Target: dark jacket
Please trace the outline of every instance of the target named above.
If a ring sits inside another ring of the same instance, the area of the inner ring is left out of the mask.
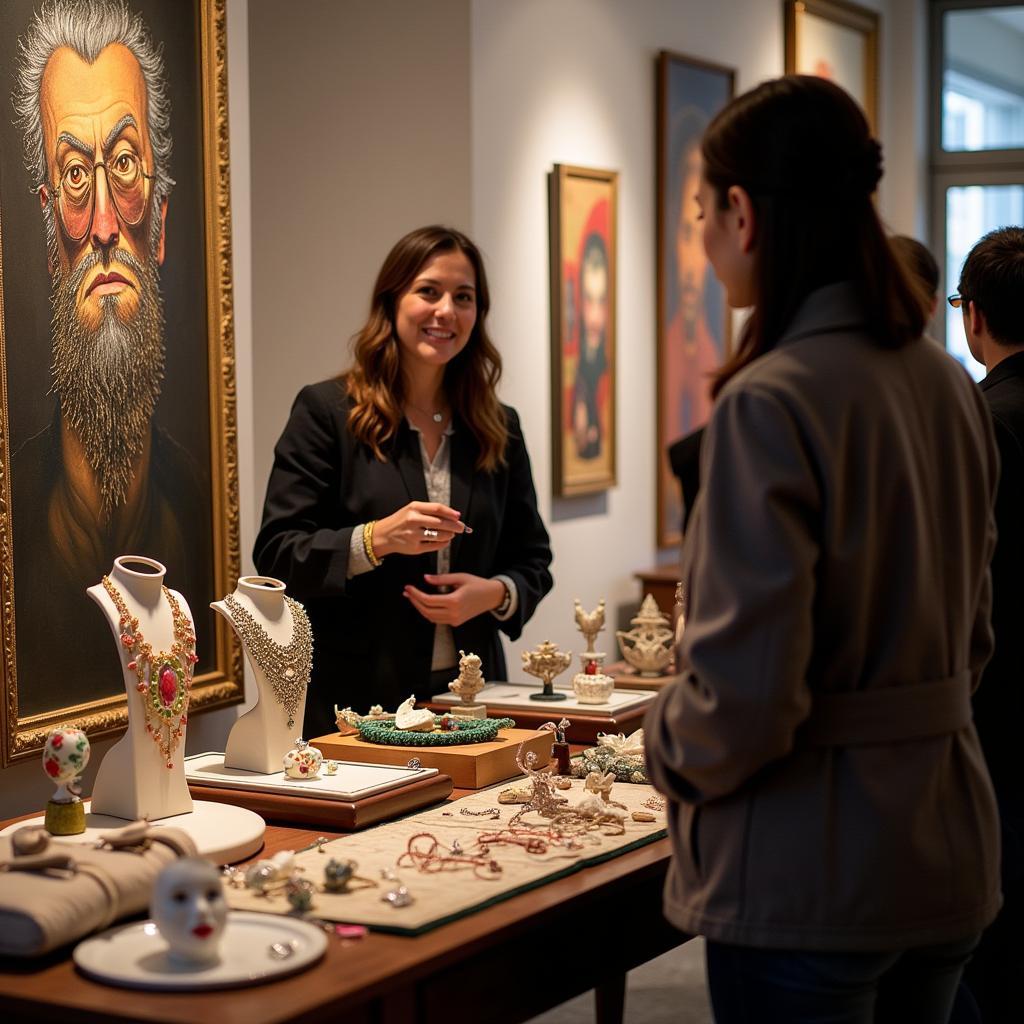
[[[981,931],[1000,906],[996,804],[971,718],[969,695],[993,649],[989,619],[997,458],[988,414],[979,390],[941,348],[922,340],[896,350],[879,348],[866,334],[853,288],[839,283],[810,294],[779,345],[734,376],[719,395],[703,444],[701,491],[682,553],[689,608],[680,648],[683,678],[664,689],[646,719],[648,765],[656,786],[668,795],[675,855],[666,890],[666,915],[680,929],[741,946],[814,950],[893,950],[963,938]]]
[[[351,436],[347,428],[349,401],[339,381],[332,380],[302,388],[277,447],[253,558],[259,572],[285,580],[290,594],[306,606],[314,633],[314,666],[306,704],[305,735],[311,737],[335,730],[332,705],[351,706],[362,713],[374,702],[391,709],[411,694],[427,698],[434,629],[401,594],[406,583],[424,588],[423,574],[436,572],[436,557],[392,555],[373,571],[346,579],[352,527],[387,516],[413,500],[428,501],[417,434],[403,421],[383,463]],[[474,469],[478,449],[469,428],[456,420],[451,453],[451,506],[461,511],[474,533],[457,536],[451,546],[451,571],[490,577],[501,572],[516,581],[519,608],[509,620],[500,622],[487,612],[454,629],[455,647],[480,655],[486,679],[501,680],[507,676],[498,628],[515,640],[551,585],[549,538],[538,511],[529,460],[517,415],[506,406],[509,435],[506,464],[489,474]]]
[[[1024,724],[1024,351],[1003,359],[979,385],[991,412],[1002,467],[996,501],[997,544],[992,561],[994,653],[973,700],[976,725],[997,793],[1006,811],[1013,809],[1019,821],[1024,804],[1021,787],[1020,729]]]

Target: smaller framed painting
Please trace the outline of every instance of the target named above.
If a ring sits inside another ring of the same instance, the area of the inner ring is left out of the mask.
[[[863,109],[873,132],[878,132],[878,86],[879,14],[847,0],[786,0],[784,5],[785,19],[785,71],[789,73],[816,75],[831,80],[849,92]]]
[[[616,483],[616,232],[617,172],[555,164],[549,176],[549,210],[551,306],[553,493],[559,497],[604,491]]]

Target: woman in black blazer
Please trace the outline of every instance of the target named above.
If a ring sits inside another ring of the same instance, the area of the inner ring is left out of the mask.
[[[378,274],[368,321],[355,339],[353,367],[340,377],[302,388],[277,447],[254,557],[258,572],[284,579],[292,596],[306,604],[314,634],[314,661],[303,731],[308,738],[334,730],[333,704],[364,709],[377,702],[389,710],[413,693],[427,698],[456,676],[459,649],[479,654],[487,679],[507,678],[498,628],[515,640],[551,585],[549,538],[538,511],[528,455],[516,412],[496,400],[502,362],[485,329],[489,297],[482,257],[475,245],[459,231],[433,226],[411,232],[395,245]]]

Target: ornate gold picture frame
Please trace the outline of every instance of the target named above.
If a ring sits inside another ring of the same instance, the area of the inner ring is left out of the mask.
[[[13,69],[14,94],[1,97],[0,132],[0,636],[4,698],[0,705],[0,759],[5,766],[37,754],[52,727],[77,724],[94,737],[116,732],[128,723],[125,686],[110,627],[85,593],[120,554],[152,556],[167,565],[166,584],[184,596],[195,620],[198,656],[189,713],[242,701],[242,659],[237,640],[209,603],[230,590],[240,571],[227,99],[225,1],[102,0],[91,8],[58,0],[7,0],[0,15],[0,66]],[[82,19],[71,31],[86,52],[47,49],[55,5],[58,19]]]
[[[784,0],[785,31],[785,69],[787,74],[810,74],[829,79],[848,91],[863,108],[873,133],[878,131],[878,67],[880,19],[878,13],[846,0]]]
[[[552,449],[553,493],[558,497],[605,491],[615,485],[617,448],[616,411],[617,172],[556,164],[549,175],[549,221],[551,288]]]

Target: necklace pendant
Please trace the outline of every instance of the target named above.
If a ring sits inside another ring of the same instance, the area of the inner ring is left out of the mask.
[[[435,412],[432,416],[433,421],[438,424],[442,422],[443,418],[443,414],[440,412]]]
[[[292,728],[294,725],[294,718],[290,715],[287,722],[287,728]]]

